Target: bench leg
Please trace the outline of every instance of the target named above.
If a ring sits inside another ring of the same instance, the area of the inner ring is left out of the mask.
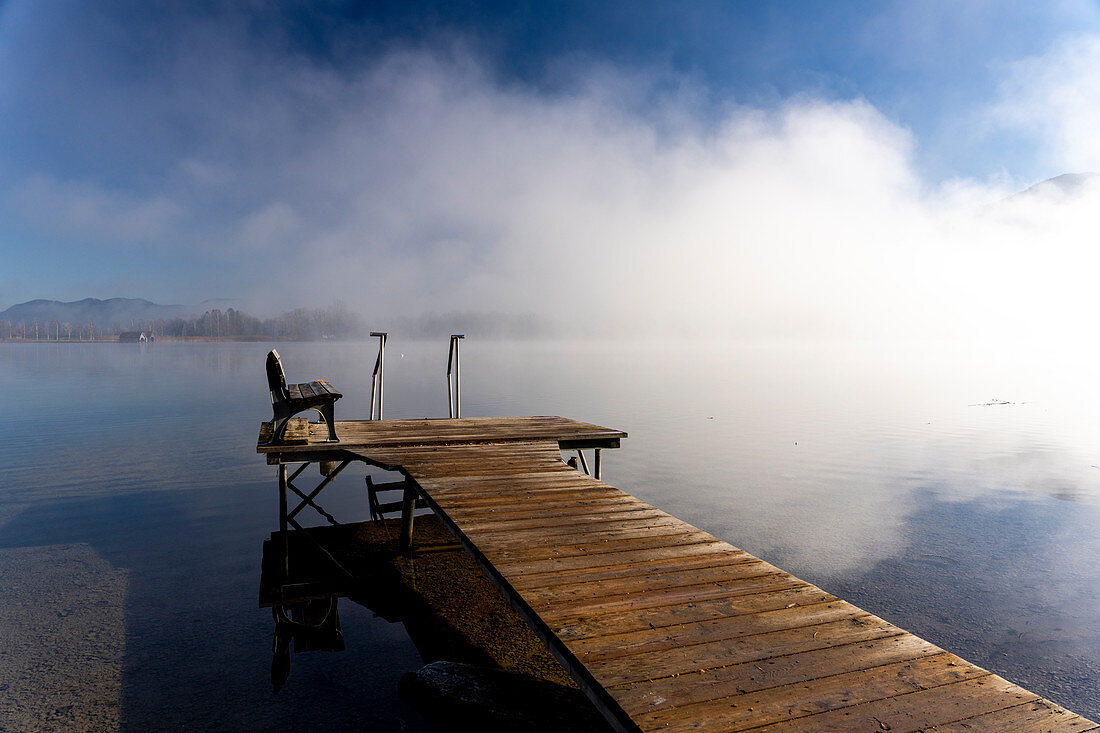
[[[284,438],[290,417],[289,415],[285,415],[274,418],[272,434],[269,443],[274,444],[281,442]]]
[[[326,423],[328,428],[328,442],[340,442],[335,432],[334,415],[334,404],[330,402],[315,408],[322,417]]]
[[[287,501],[288,478],[286,464],[280,462],[278,469],[279,502],[280,522],[280,541],[282,553],[282,568],[283,576],[282,580],[284,584],[289,582],[288,510]]]
[[[403,497],[402,508],[400,538],[400,549],[402,553],[407,554],[411,551],[414,520],[414,512],[416,508],[417,492],[410,479],[406,478]]]

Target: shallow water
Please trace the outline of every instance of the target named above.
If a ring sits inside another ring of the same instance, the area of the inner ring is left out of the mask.
[[[466,341],[463,351],[463,415],[560,414],[629,431],[621,450],[605,452],[605,480],[928,639],[1092,718],[1100,718],[1100,391],[1090,378],[1091,359],[1057,350],[850,344],[550,343]],[[346,601],[340,607],[348,651],[294,655],[291,678],[276,697],[268,683],[272,617],[256,606],[261,542],[277,524],[275,473],[253,450],[259,422],[271,416],[262,364],[270,344],[157,344],[147,347],[113,344],[0,344],[0,380],[7,423],[0,493],[0,623],[8,653],[0,655],[0,720],[137,729],[152,728],[433,730],[395,697],[396,680],[421,662],[403,630]],[[446,412],[445,343],[404,343],[392,338],[387,352],[386,417],[442,416]],[[327,377],[346,394],[337,407],[338,418],[366,417],[374,345],[279,344],[290,380]],[[362,479],[349,468],[325,494],[324,507],[348,522],[366,518]]]

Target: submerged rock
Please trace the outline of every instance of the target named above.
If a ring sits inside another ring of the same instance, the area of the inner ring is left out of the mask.
[[[430,721],[450,731],[582,731],[608,731],[608,725],[580,690],[563,686],[525,674],[447,661],[437,661],[404,675],[399,682],[399,693],[402,699]]]

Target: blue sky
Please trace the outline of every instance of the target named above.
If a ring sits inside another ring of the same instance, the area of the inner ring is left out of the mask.
[[[1100,170],[1100,155],[1088,132],[1100,116],[1095,73],[1100,7],[1096,2],[810,2],[238,3],[167,3],[0,0],[0,307],[31,298],[142,297],[161,302],[193,302],[212,297],[246,297],[259,309],[324,304],[339,297],[367,313],[422,311],[556,311],[555,298],[584,310],[647,301],[652,278],[667,279],[684,318],[714,310],[851,325],[876,288],[825,317],[821,305],[838,301],[834,280],[810,277],[826,262],[846,273],[852,260],[894,271],[878,248],[890,220],[946,246],[964,235],[941,226],[1032,183],[1061,173]],[[738,273],[754,272],[748,295],[698,299],[697,284],[718,270],[715,292],[736,288]],[[786,232],[753,217],[772,207],[815,215]],[[590,267],[559,284],[573,257],[590,253]],[[759,287],[770,278],[788,282],[789,265],[802,290]],[[889,220],[852,225],[868,211],[891,212]],[[299,262],[296,278],[285,274],[288,258]],[[970,242],[1005,234],[982,230]]]

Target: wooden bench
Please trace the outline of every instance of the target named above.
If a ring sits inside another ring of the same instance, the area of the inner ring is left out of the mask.
[[[334,416],[334,402],[343,395],[323,380],[299,384],[287,385],[281,359],[277,351],[273,350],[268,354],[266,366],[273,411],[273,422],[270,443],[274,444],[283,441],[289,419],[299,413],[311,409],[318,412],[328,426],[328,442],[339,442],[335,431]]]

